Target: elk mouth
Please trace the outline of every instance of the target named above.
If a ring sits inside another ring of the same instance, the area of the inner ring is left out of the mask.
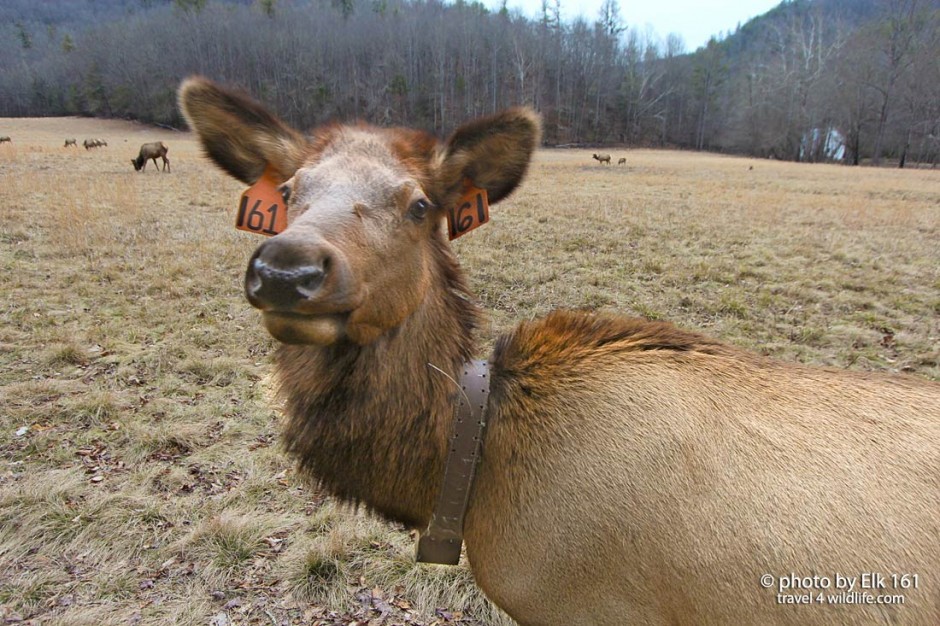
[[[364,294],[363,286],[356,278],[341,252],[325,244],[310,248],[296,245],[281,235],[268,240],[257,249],[249,262],[244,279],[245,294],[250,304],[261,311],[264,326],[275,339],[285,344],[308,344],[325,346],[335,343],[347,335],[347,327],[350,316],[363,302]]]
[[[335,343],[345,335],[348,313],[336,313],[316,315],[275,311],[262,311],[262,320],[267,331],[277,340],[286,344],[309,344],[325,346]]]

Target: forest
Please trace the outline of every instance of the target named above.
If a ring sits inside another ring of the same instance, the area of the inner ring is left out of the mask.
[[[936,165],[940,156],[940,0],[786,0],[767,13],[718,35],[693,52],[676,33],[663,35],[633,26],[617,0],[605,0],[595,20],[560,18],[563,0],[544,0],[538,17],[461,0],[77,0],[53,3],[6,0],[0,11],[0,117],[75,115],[124,118],[182,128],[174,93],[182,77],[196,73],[243,87],[299,128],[334,119],[360,119],[384,125],[412,125],[443,135],[463,120],[519,104],[533,105],[544,116],[546,145],[678,147],[801,161],[841,160],[849,164]]]

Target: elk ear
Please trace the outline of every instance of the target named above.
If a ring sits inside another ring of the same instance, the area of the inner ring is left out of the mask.
[[[475,186],[485,189],[490,203],[496,203],[511,193],[524,177],[534,151],[540,141],[541,127],[539,115],[531,109],[519,107],[504,111],[493,116],[479,119],[459,127],[447,141],[437,174],[437,181],[446,197],[462,189],[464,179],[470,179]]]
[[[282,180],[288,180],[303,163],[307,142],[303,136],[270,113],[260,104],[245,94],[221,86],[203,77],[190,77],[181,84],[178,95],[180,109],[191,129],[195,131],[207,155],[222,169],[243,183],[254,184],[269,165]]]

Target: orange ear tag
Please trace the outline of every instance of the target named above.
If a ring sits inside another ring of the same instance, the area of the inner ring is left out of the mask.
[[[453,240],[486,223],[489,219],[489,209],[486,190],[475,186],[467,179],[463,194],[456,204],[448,210],[447,216],[449,235],[449,239]]]
[[[245,231],[270,236],[276,235],[287,228],[287,209],[281,193],[277,189],[278,185],[272,169],[268,167],[257,182],[246,190],[242,195],[236,220],[236,228]]]

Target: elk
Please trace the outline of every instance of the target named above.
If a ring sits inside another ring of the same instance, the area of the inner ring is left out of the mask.
[[[77,147],[77,140],[73,138],[69,139],[70,138],[66,138],[64,143],[64,147],[66,148],[71,147]]]
[[[12,143],[12,140],[10,136],[0,136],[0,143]]]
[[[83,141],[83,145],[86,150],[99,147],[103,145],[100,140],[94,139],[86,139]]]
[[[600,163],[610,165],[611,163],[611,156],[608,154],[592,154],[592,158],[596,160]]]
[[[499,339],[489,359],[490,389],[482,448],[462,529],[469,565],[479,586],[499,606],[523,625],[940,623],[940,384],[909,376],[851,372],[775,361],[671,325],[607,313],[561,310],[522,323]],[[475,353],[474,332],[481,314],[440,224],[469,182],[500,203],[521,183],[539,140],[540,120],[530,109],[517,108],[469,122],[442,141],[420,131],[334,123],[302,135],[245,94],[194,76],[180,85],[180,108],[210,160],[248,186],[266,176],[287,199],[288,227],[256,248],[245,271],[245,295],[279,345],[274,358],[287,420],[282,442],[301,470],[341,500],[366,507],[409,528],[426,529],[439,497],[457,393],[452,382]],[[921,589],[906,591],[904,605],[836,604],[799,611],[777,604],[783,576],[852,576],[872,572],[919,575]]]
[[[145,170],[147,160],[152,159],[156,168],[158,167],[157,158],[162,158],[163,164],[163,171],[169,171],[169,161],[167,157],[168,148],[161,141],[142,144],[140,148],[139,155],[130,161],[137,172]]]
[[[626,158],[624,157],[622,157],[618,159],[618,165],[626,165]]]

